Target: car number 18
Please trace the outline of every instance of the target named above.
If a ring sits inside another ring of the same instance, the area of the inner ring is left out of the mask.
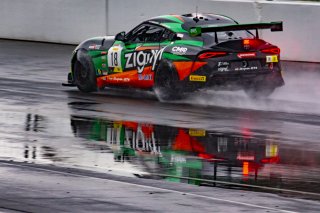
[[[120,46],[115,46],[117,47],[113,47],[109,49],[108,54],[108,67],[117,68],[117,70],[121,69],[121,52],[123,48]]]

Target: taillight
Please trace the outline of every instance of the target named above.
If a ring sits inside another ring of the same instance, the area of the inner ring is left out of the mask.
[[[243,38],[242,43],[244,50],[248,50],[252,49],[253,50],[264,44],[265,42],[259,39],[244,39]]]
[[[243,41],[243,45],[250,45],[250,39],[244,39]]]
[[[244,53],[239,53],[237,54],[238,58],[252,58],[256,57],[256,53],[254,52],[248,52]]]
[[[219,57],[227,55],[227,53],[225,52],[206,52],[201,54],[197,57],[200,59],[206,59],[210,58]]]
[[[280,49],[276,47],[271,47],[273,48],[269,48],[261,50],[261,52],[265,53],[274,54],[278,54],[279,56],[280,52]]]

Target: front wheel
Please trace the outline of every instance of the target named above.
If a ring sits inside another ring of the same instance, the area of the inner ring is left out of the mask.
[[[179,78],[178,74],[171,61],[166,60],[162,60],[164,61],[161,61],[156,71],[155,76],[155,81],[154,88],[153,88],[157,96],[157,97],[160,101],[164,101],[181,99],[183,96],[183,91],[180,81],[179,83]]]
[[[81,92],[93,92],[97,90],[96,78],[96,74],[93,65],[89,56],[86,52],[79,50],[77,53],[77,60],[75,61],[73,73],[74,77],[75,84]]]

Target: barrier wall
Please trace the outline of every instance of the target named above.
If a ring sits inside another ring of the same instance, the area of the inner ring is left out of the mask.
[[[106,0],[31,0],[0,0],[0,37],[3,38],[54,42],[61,43],[77,43],[86,38],[98,35],[105,35],[107,22],[106,15],[107,7]]]
[[[123,30],[127,30],[141,22],[151,17],[167,14],[181,14],[192,13],[196,11],[196,5],[198,5],[198,12],[221,14],[229,16],[241,22],[250,22],[258,20],[258,14],[256,13],[255,4],[250,1],[244,2],[246,1],[227,1],[193,0],[122,0],[109,0],[109,9],[108,14],[109,22],[109,26],[108,33],[114,34]],[[120,9],[112,9],[114,8],[122,8]]]
[[[284,32],[275,32],[263,31],[261,34],[264,39],[279,46],[282,51],[282,58],[288,60],[320,62],[320,43],[318,39],[320,32],[320,3],[305,3],[258,1],[253,1],[189,0],[77,0],[0,0],[0,38],[6,38],[76,44],[87,38],[102,35],[113,35],[121,31],[127,31],[142,21],[155,16],[165,14],[179,14],[195,12],[198,4],[198,11],[222,14],[229,16],[237,20],[241,23],[267,21],[284,21]]]
[[[320,3],[309,4],[299,3],[283,3],[277,2],[271,3],[265,2],[261,4],[261,21],[284,20],[284,31],[280,33],[279,32],[275,33],[268,31],[264,31],[263,37],[267,40],[280,46],[282,51],[283,58],[290,60],[301,61],[320,62],[320,43],[319,39],[320,31]]]

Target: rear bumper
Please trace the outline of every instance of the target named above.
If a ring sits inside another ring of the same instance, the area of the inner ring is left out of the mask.
[[[259,84],[263,84],[267,86],[275,87],[280,87],[285,84],[280,70],[274,71],[266,70],[268,71],[260,70],[253,72],[239,72],[213,73],[209,74],[205,72],[198,71],[192,74],[192,76],[205,76],[205,81],[200,82],[192,81],[189,77],[184,80],[185,87],[187,91],[192,91],[203,88],[208,88],[208,87],[212,88],[219,90],[238,90],[242,89],[251,85]]]
[[[256,83],[269,84],[274,86],[277,87],[284,85],[284,81],[283,79],[280,71],[276,71],[272,72],[268,71],[269,72],[249,73],[232,73],[227,75],[215,74],[217,75],[212,75],[209,79],[207,86],[223,85],[225,84],[232,83],[239,84],[239,86],[244,86],[248,84]]]

